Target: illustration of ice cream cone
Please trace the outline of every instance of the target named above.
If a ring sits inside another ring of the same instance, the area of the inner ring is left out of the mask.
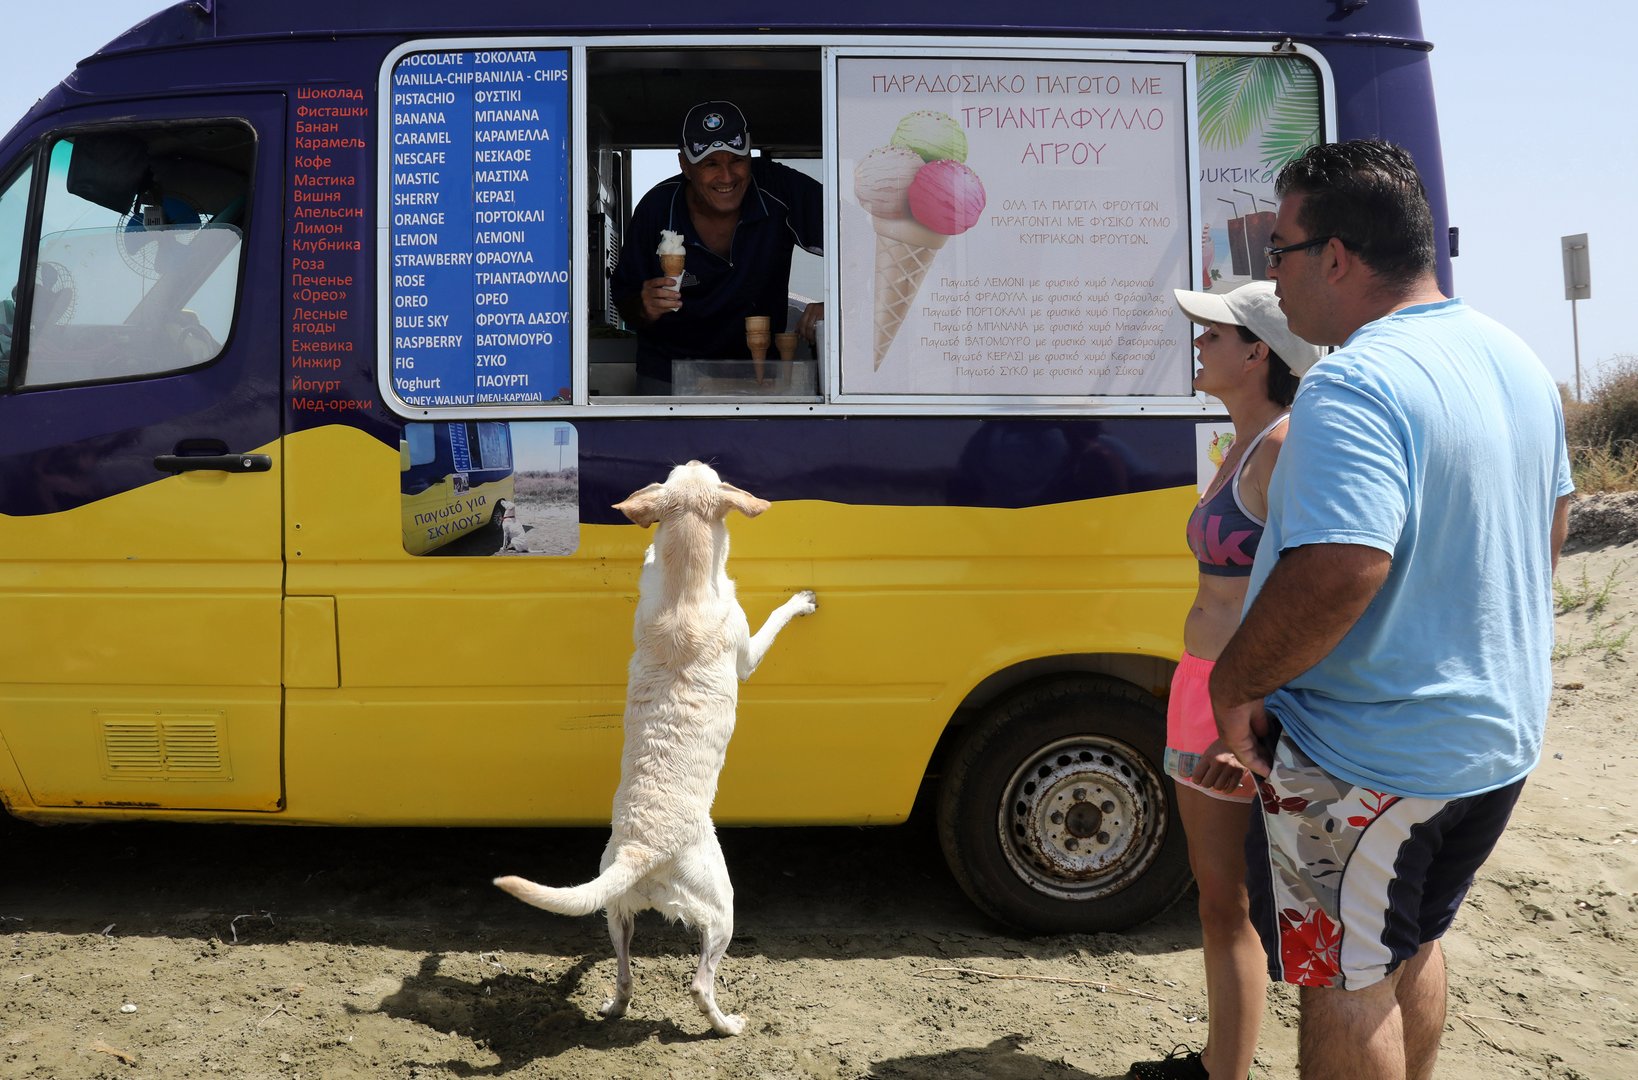
[[[855,197],[870,215],[876,236],[875,270],[874,367],[879,370],[916,298],[936,254],[952,235],[960,235],[977,223],[985,203],[984,185],[964,163],[968,149],[965,133],[950,115],[923,109],[901,118],[889,145],[870,151],[855,169]]]
[[[942,160],[965,162],[969,150],[966,135],[957,122],[949,114],[933,110],[918,110],[903,117],[897,126],[891,140],[892,145],[910,149],[927,162]]]
[[[875,266],[874,367],[879,369],[917,295],[936,254],[949,239],[948,235],[937,233],[912,219],[873,218],[873,225],[876,233]]]

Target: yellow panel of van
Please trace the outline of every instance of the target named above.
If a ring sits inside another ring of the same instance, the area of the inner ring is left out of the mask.
[[[721,783],[715,816],[723,823],[892,822],[906,817],[938,737],[975,684],[1012,665],[1059,654],[1110,653],[1175,658],[1192,583],[1180,533],[1195,492],[1175,490],[1018,510],[959,507],[852,506],[812,501],[784,501],[754,521],[731,518],[733,574],[753,628],[794,589],[815,588],[820,610],[788,627],[741,694],[739,724]],[[290,689],[286,713],[287,814],[291,819],[356,823],[606,823],[620,762],[620,723],[638,570],[651,533],[633,526],[584,525],[573,557],[419,558],[404,553],[398,528],[398,454],[353,429],[327,426],[287,439],[290,591],[335,596],[340,678],[337,690]],[[1146,538],[1176,533],[1176,550],[1151,551]]]
[[[284,599],[283,667],[285,687],[333,688],[339,686],[338,640],[334,598],[326,596],[289,596]]]
[[[0,553],[0,594],[8,617],[0,625],[0,653],[7,665],[4,683],[279,686],[279,598],[282,588],[277,467],[274,472],[242,475],[200,472],[171,477],[74,509],[46,515],[0,518],[7,549]],[[211,507],[211,520],[196,520],[201,502]],[[256,452],[277,455],[276,445]]]
[[[0,601],[8,617],[0,625],[0,724],[21,782],[6,795],[21,812],[47,807],[114,807],[273,811],[280,806],[281,605],[283,572],[280,532],[279,445],[256,448],[274,459],[273,471],[250,474],[193,472],[167,477],[106,499],[54,514],[0,519],[6,542],[0,557]]]
[[[9,691],[1,720],[30,802],[34,807],[274,811],[280,808],[279,701],[276,692],[244,696],[243,691],[227,687],[168,688],[161,700],[147,687],[98,686],[83,688],[45,688]]]

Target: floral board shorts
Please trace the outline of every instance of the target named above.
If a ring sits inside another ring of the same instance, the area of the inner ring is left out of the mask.
[[[1271,979],[1303,986],[1359,989],[1378,982],[1448,929],[1477,871],[1500,838],[1525,781],[1470,797],[1445,800],[1385,794],[1329,775],[1282,733],[1274,748],[1272,774],[1259,785],[1261,813],[1253,814],[1246,847],[1251,916],[1268,958]]]

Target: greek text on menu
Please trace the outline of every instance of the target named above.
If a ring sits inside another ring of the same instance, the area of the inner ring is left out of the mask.
[[[921,311],[932,331],[917,337],[922,350],[938,350],[959,375],[970,378],[1027,377],[1037,381],[1073,380],[1078,387],[1087,379],[1101,381],[1141,377],[1163,350],[1176,350],[1182,341],[1171,324],[1174,309],[1164,289],[1152,278],[1131,278],[1112,273],[1055,278],[986,276],[961,279],[941,276],[934,284]]]
[[[853,300],[842,310],[842,386],[850,393],[1013,395],[1179,395],[1191,392],[1188,323],[1172,302],[1171,289],[1191,284],[1190,181],[1186,67],[1176,62],[1134,55],[1133,59],[1025,60],[1008,58],[846,57],[838,65],[839,152],[853,180],[841,206],[841,293]]]
[[[570,377],[569,82],[565,50],[475,50],[408,54],[397,63],[392,77],[390,171],[391,374],[394,391],[406,403],[423,407],[567,401]]]

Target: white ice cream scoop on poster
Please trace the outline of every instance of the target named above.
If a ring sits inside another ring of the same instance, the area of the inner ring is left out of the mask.
[[[967,136],[952,116],[935,110],[915,110],[901,118],[888,143],[868,152],[854,170],[854,191],[858,205],[868,213],[875,233],[873,325],[873,368],[879,371],[889,356],[908,312],[917,300],[932,263],[950,237],[964,234],[979,221],[987,198],[979,176],[965,164],[968,151]]]

